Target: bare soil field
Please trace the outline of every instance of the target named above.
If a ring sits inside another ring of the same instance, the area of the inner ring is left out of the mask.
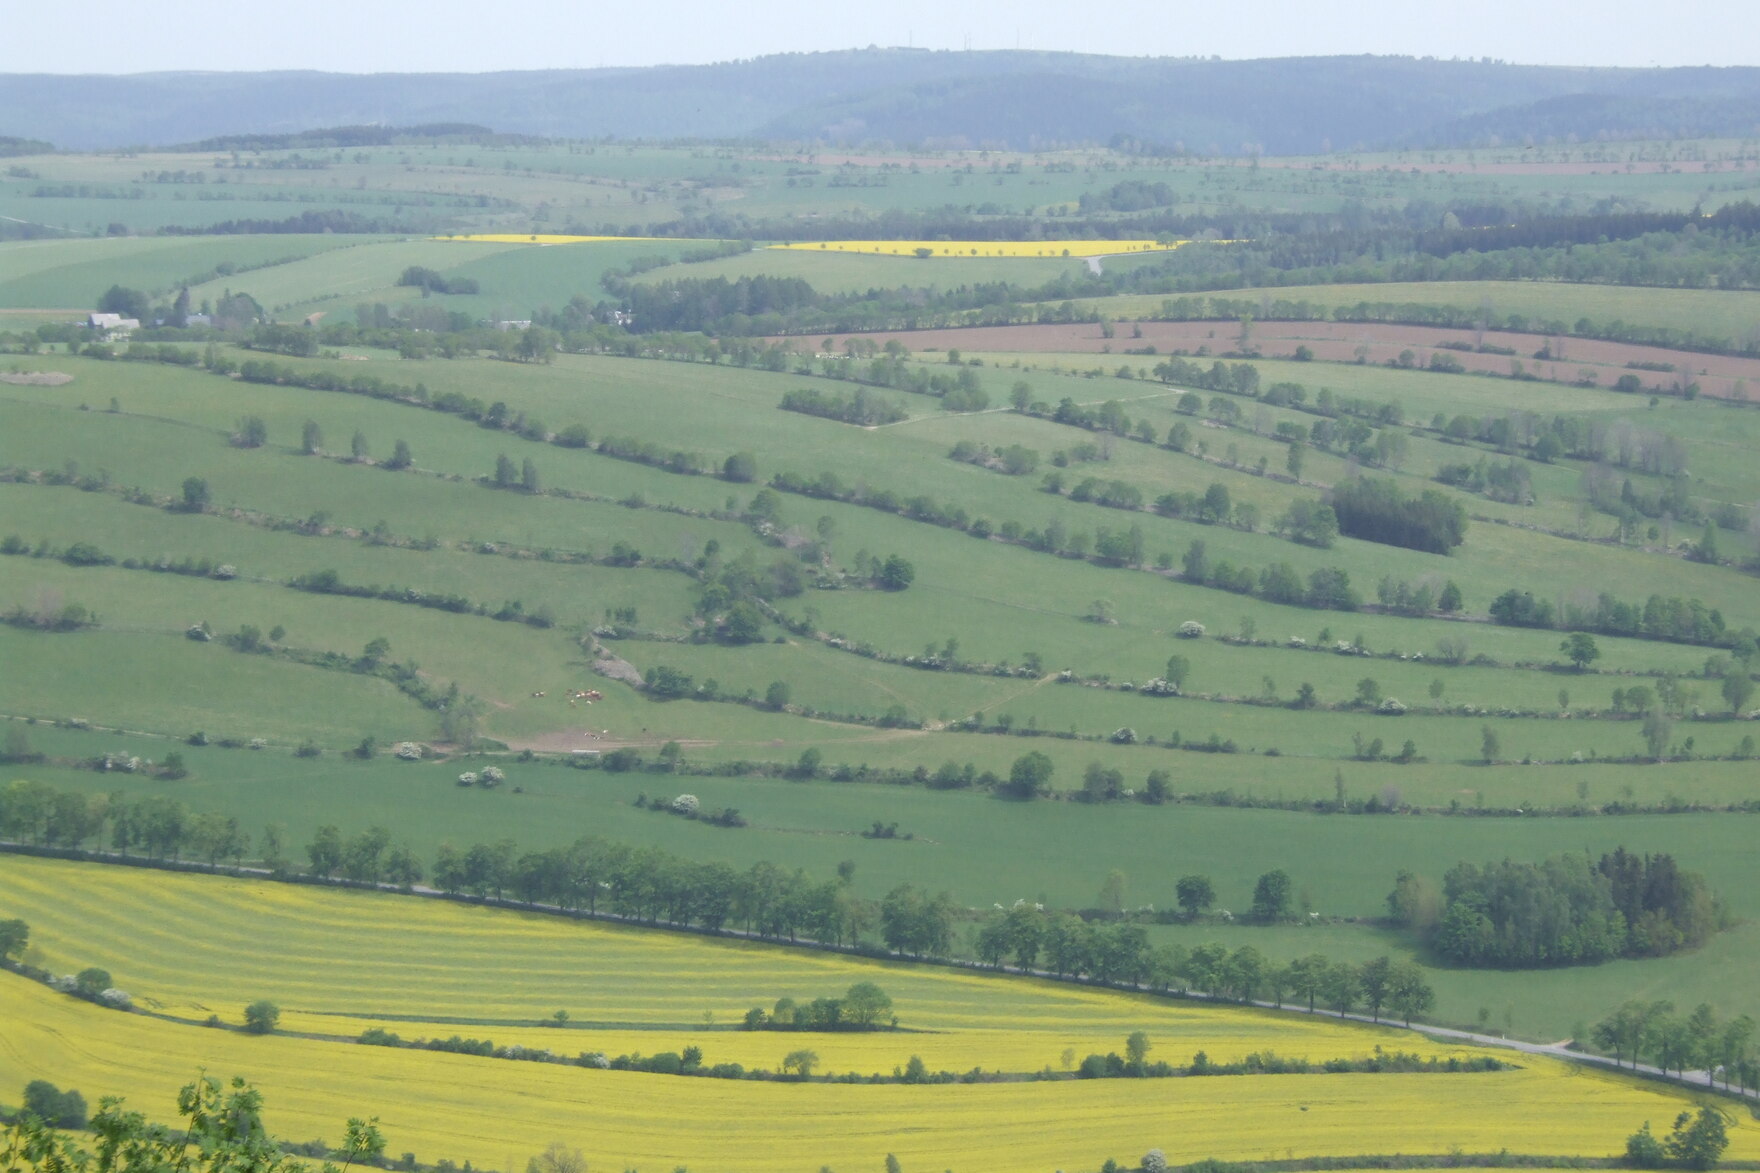
[[[1289,359],[1304,344],[1320,362],[1394,364],[1409,349],[1414,366],[1426,368],[1436,353],[1456,359],[1466,370],[1510,376],[1514,362],[1538,378],[1569,383],[1592,380],[1600,386],[1612,386],[1623,374],[1636,374],[1643,387],[1670,389],[1680,382],[1698,382],[1702,394],[1719,398],[1760,397],[1760,359],[1706,354],[1639,345],[1535,334],[1434,327],[1365,323],[1255,321],[1249,345],[1264,359]],[[1142,351],[1153,346],[1155,355],[1186,354],[1236,355],[1240,348],[1240,326],[1229,321],[1155,322],[1117,323],[1109,340],[1096,323],[979,327],[832,336],[833,349],[840,350],[849,338],[862,337],[881,345],[895,338],[914,350],[944,350],[1094,353],[1146,358]],[[1452,349],[1444,342],[1513,350],[1514,355]],[[1634,368],[1633,363],[1668,364],[1674,371]]]

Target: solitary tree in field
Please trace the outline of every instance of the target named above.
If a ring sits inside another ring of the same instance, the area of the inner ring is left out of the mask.
[[[801,1049],[789,1053],[784,1059],[782,1066],[784,1072],[796,1074],[801,1080],[809,1080],[820,1059],[817,1053],[809,1049]]]
[[[1048,756],[1038,751],[1032,751],[1016,759],[1011,768],[1006,790],[1009,795],[1019,798],[1033,798],[1047,790],[1054,770],[1054,764]]]
[[[1496,761],[1500,751],[1500,742],[1495,730],[1489,725],[1482,725],[1481,756],[1484,763],[1490,764]]]
[[[729,456],[724,462],[722,472],[723,479],[736,483],[750,483],[756,479],[757,469],[755,456],[751,452],[742,451]]]
[[[887,591],[901,591],[908,588],[914,580],[915,574],[914,566],[900,555],[895,554],[888,557],[881,567],[877,577],[880,586]]]
[[[842,1014],[844,1021],[859,1029],[868,1029],[887,1024],[891,1019],[893,1008],[892,998],[873,982],[861,982],[849,987],[842,1002]]]
[[[266,1000],[259,1000],[248,1005],[244,1012],[245,1031],[255,1034],[271,1034],[277,1027],[280,1012],[278,1006]]]
[[[232,440],[235,446],[246,448],[260,448],[266,443],[267,433],[266,422],[259,416],[245,416],[238,421]]]
[[[322,435],[319,425],[314,421],[308,420],[303,424],[302,435],[302,453],[306,455],[317,455],[321,453],[323,444]]]
[[[1190,668],[1189,660],[1185,656],[1175,655],[1168,659],[1165,669],[1165,679],[1176,687],[1183,690],[1185,682],[1189,674]]]
[[[1594,637],[1587,632],[1573,632],[1561,642],[1560,650],[1575,666],[1579,672],[1585,670],[1588,664],[1599,658],[1600,652]]]
[[[1254,918],[1268,923],[1285,919],[1289,916],[1293,885],[1287,872],[1278,869],[1259,876],[1253,897],[1252,914]]]
[[[1701,1107],[1696,1116],[1683,1111],[1675,1120],[1672,1133],[1663,1146],[1668,1155],[1684,1167],[1697,1170],[1705,1170],[1713,1167],[1728,1146],[1727,1128],[1722,1114],[1717,1107]]]
[[[529,1159],[525,1173],[587,1173],[588,1163],[579,1149],[570,1149],[560,1142],[553,1142],[540,1154]]]
[[[1178,880],[1176,886],[1176,898],[1179,905],[1185,912],[1188,920],[1194,920],[1214,905],[1216,897],[1212,882],[1208,876],[1200,875],[1188,875]]]
[[[1730,704],[1732,715],[1740,716],[1754,694],[1755,685],[1745,666],[1739,662],[1726,673],[1720,690],[1726,702]]]
[[[190,477],[185,479],[182,485],[183,502],[181,507],[187,512],[204,512],[209,506],[211,499],[210,489],[204,478]]]
[[[12,919],[0,922],[0,962],[12,962],[22,957],[29,942],[29,925],[23,919]]]

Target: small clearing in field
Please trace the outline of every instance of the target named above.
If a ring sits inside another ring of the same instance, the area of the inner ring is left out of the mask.
[[[0,372],[0,383],[33,386],[58,386],[73,382],[73,376],[62,372]]]

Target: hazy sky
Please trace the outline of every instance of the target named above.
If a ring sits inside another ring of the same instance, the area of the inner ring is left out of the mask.
[[[1357,53],[1490,57],[1529,63],[1630,65],[1760,65],[1760,28],[1754,0],[1130,0],[1085,5],[1062,0],[878,0],[750,0],[745,4],[689,0],[535,0],[498,4],[437,0],[307,0],[293,4],[128,5],[100,4],[10,4],[0,45],[0,72],[117,73],[174,70],[318,69],[344,72],[461,71],[710,62],[780,52],[907,44],[932,48],[1035,48],[1133,55],[1217,55],[1228,58]]]

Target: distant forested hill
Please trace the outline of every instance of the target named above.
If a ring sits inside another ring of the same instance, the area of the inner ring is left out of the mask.
[[[1389,57],[1298,58],[1248,61],[1115,57],[1022,51],[956,52],[872,49],[774,56],[712,65],[470,74],[168,73],[115,76],[0,75],[0,134],[45,140],[70,149],[189,143],[221,136],[295,133],[316,127],[469,123],[506,133],[563,137],[808,139],[830,142],[1030,147],[1129,140],[1156,150],[1292,153],[1357,147],[1469,145],[1499,139],[1648,134],[1751,135],[1760,123],[1760,68],[1588,69]]]

